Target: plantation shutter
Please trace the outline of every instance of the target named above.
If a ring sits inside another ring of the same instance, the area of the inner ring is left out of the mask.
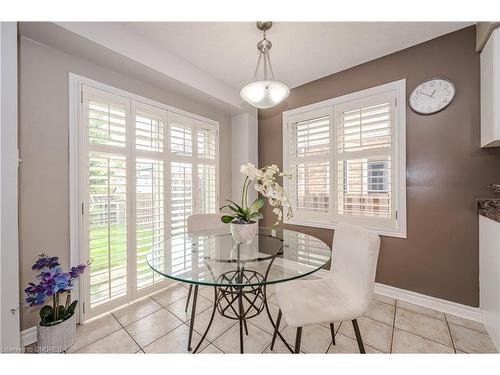
[[[193,166],[194,162],[193,153],[193,141],[195,129],[195,122],[192,118],[178,114],[171,113],[169,117],[170,141],[170,150],[171,154],[170,173],[171,193],[170,191],[171,223],[171,232],[172,236],[181,234],[186,232],[186,225],[187,217],[194,213],[194,202],[193,187],[194,173]]]
[[[198,121],[196,122],[197,160],[197,179],[196,212],[200,214],[209,213],[214,213],[218,212],[217,176],[216,172],[217,154],[217,129],[212,125]]]
[[[84,237],[88,255],[92,262],[86,275],[88,290],[87,300],[90,308],[95,309],[126,298],[128,291],[128,264],[127,260],[129,247],[127,232],[130,219],[130,193],[127,188],[128,170],[127,149],[127,125],[129,121],[129,101],[124,98],[84,86],[83,91],[83,114],[85,126],[84,131],[84,155],[86,155],[86,183],[87,199],[83,202],[86,215],[84,222],[85,229]]]
[[[148,266],[146,258],[153,247],[159,251],[164,247],[166,223],[165,214],[165,157],[164,131],[166,114],[154,107],[143,104],[134,103],[133,107],[135,124],[135,195],[134,199],[135,217],[136,271],[136,285],[139,290],[164,280]]]
[[[331,117],[329,108],[302,114],[296,117],[292,117],[289,122],[289,159],[290,171],[294,177],[291,183],[287,185],[292,205],[295,209],[295,217],[308,220],[328,220],[331,212],[330,187],[331,183]]]
[[[164,248],[166,239],[186,232],[186,222],[189,214],[218,212],[218,124],[163,109],[157,106],[82,84],[80,108],[81,112],[81,169],[82,224],[81,231],[84,260],[93,260],[83,278],[83,320],[96,316],[161,288],[166,279],[152,270],[147,263],[147,256],[153,248],[160,252]],[[190,249],[177,247],[174,242],[174,252],[171,259],[160,259],[171,263],[181,271],[193,266],[190,259]]]
[[[394,184],[393,177],[395,173],[393,166],[394,142],[393,143],[395,107],[395,91],[381,94],[336,105],[334,110],[336,145],[334,152],[335,167],[336,207],[335,213],[337,221],[344,221],[385,227],[395,225],[395,212],[393,200]]]

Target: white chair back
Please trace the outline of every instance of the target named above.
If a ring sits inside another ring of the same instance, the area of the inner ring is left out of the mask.
[[[335,228],[332,250],[332,254],[331,275],[336,274],[342,278],[347,280],[358,292],[363,304],[367,308],[373,297],[375,278],[380,245],[380,237],[373,232],[357,226],[346,224],[340,224]]]
[[[222,214],[216,214],[200,214],[190,215],[187,219],[187,232],[213,231],[217,231],[217,233],[224,232],[230,233],[229,225],[222,222],[221,220]]]

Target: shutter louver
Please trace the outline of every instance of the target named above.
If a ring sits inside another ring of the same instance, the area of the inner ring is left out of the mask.
[[[199,164],[198,167],[198,211],[200,214],[209,213],[217,213],[217,202],[216,179],[216,174],[215,165]]]
[[[294,176],[291,196],[298,216],[303,215],[327,215],[330,211],[330,173],[331,163],[330,159],[331,155],[330,138],[330,119],[329,115],[318,116],[315,112],[310,120],[300,121],[291,123],[291,131],[290,160],[293,166],[292,172]]]
[[[186,223],[187,217],[193,213],[193,191],[192,187],[193,175],[192,163],[172,162],[171,165],[171,229],[172,235],[178,235],[186,232]]]
[[[338,214],[370,217],[391,218],[391,201],[390,178],[391,174],[390,163],[390,158],[386,159],[351,159],[337,162],[338,169],[337,173],[338,179],[338,200],[337,204],[338,210]]]
[[[88,127],[89,143],[94,144],[99,144],[111,146],[125,147],[126,139],[126,108],[117,104],[114,104],[96,99],[91,99],[88,103]]]
[[[390,103],[384,103],[372,106],[343,112],[337,123],[337,148],[339,153],[353,152],[381,148],[390,148],[391,144],[391,107]]]
[[[193,136],[194,120],[184,116],[176,114],[172,114],[170,117],[170,148],[172,155],[183,156],[193,156]]]
[[[197,133],[197,157],[201,159],[215,160],[216,156],[216,134],[215,129],[205,128],[198,128]]]
[[[136,149],[141,150],[159,152],[163,152],[163,125],[163,121],[150,115],[145,113],[137,112],[135,121],[136,121],[135,137],[136,139]]]
[[[373,220],[393,220],[392,187],[392,152],[393,100],[385,94],[353,101],[335,107],[336,141],[335,157],[336,161],[336,214],[345,218],[361,218]]]
[[[151,159],[137,159],[136,166],[136,242],[137,264],[137,287],[140,289],[154,284],[154,283],[162,280],[161,276],[151,270],[146,261],[146,257],[150,252],[153,247],[157,250],[162,250],[164,245],[164,226],[165,222],[164,213],[164,166],[163,161]]]
[[[89,265],[90,283],[90,302],[92,308],[116,298],[126,295],[127,291],[127,239],[126,164],[124,156],[94,152],[90,152],[89,157],[88,173],[89,177],[88,186],[88,198],[89,255],[93,262]]]

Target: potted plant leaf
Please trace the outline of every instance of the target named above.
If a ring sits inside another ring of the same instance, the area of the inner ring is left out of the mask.
[[[227,208],[232,211],[231,214],[223,215],[220,220],[225,223],[229,223],[232,236],[237,243],[250,243],[257,232],[258,226],[257,220],[262,219],[263,215],[260,211],[263,207],[265,203],[263,197],[267,199],[269,203],[273,208],[273,213],[277,216],[277,220],[273,225],[273,229],[282,220],[283,214],[283,207],[287,206],[287,217],[291,218],[293,214],[292,208],[284,190],[277,180],[278,177],[292,178],[291,176],[280,171],[276,165],[271,165],[258,169],[251,162],[241,166],[240,171],[245,177],[242,191],[241,206],[233,201],[227,200],[230,203],[220,208],[222,209]],[[251,183],[253,183],[254,188],[261,196],[254,201],[250,206],[248,203],[248,190]]]
[[[51,304],[43,306],[39,311],[40,321],[37,327],[37,342],[38,346],[42,351],[59,352],[66,351],[74,342],[76,335],[76,320],[75,311],[78,301],[71,301],[71,291],[75,285],[77,280],[86,269],[86,265],[79,265],[70,269],[69,272],[64,272],[60,265],[58,257],[51,257],[44,254],[41,254],[32,269],[40,273],[36,276],[38,283],[29,283],[29,286],[25,289],[26,297],[26,303],[30,306],[35,306],[42,305],[47,299],[51,299]]]

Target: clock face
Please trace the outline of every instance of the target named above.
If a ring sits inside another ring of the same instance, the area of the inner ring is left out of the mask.
[[[436,78],[425,81],[415,88],[411,94],[409,100],[410,107],[416,112],[422,114],[430,114],[438,112],[442,110],[450,104],[454,97],[455,93],[455,87],[453,83],[446,79]]]

